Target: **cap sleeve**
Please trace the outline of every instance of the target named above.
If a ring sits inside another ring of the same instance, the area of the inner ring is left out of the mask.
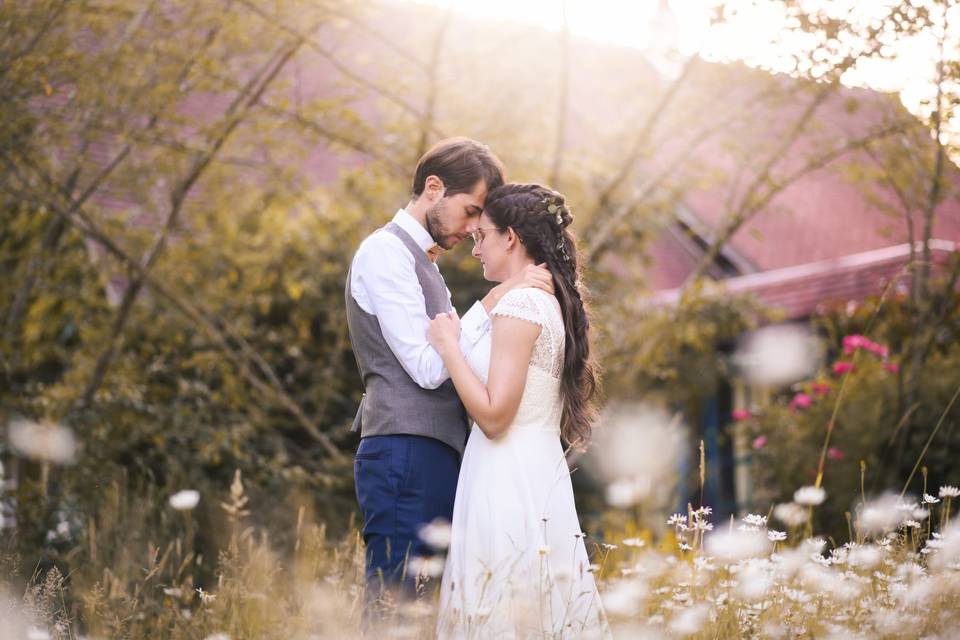
[[[545,322],[540,306],[535,298],[536,290],[529,288],[512,289],[506,293],[490,312],[491,316],[509,317],[525,320],[543,327]]]

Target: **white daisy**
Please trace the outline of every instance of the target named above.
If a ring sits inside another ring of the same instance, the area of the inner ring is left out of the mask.
[[[939,493],[939,497],[944,498],[954,498],[960,496],[960,488],[954,486],[948,485],[940,487]]]
[[[767,523],[767,516],[763,516],[755,514],[748,514],[742,518],[743,522],[748,525],[759,527],[764,527]]]

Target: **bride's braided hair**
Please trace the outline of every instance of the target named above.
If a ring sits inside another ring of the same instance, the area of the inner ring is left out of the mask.
[[[545,263],[553,275],[555,292],[563,317],[565,332],[565,349],[561,383],[563,406],[561,429],[562,436],[570,445],[583,445],[589,437],[597,415],[592,400],[597,388],[597,376],[590,352],[590,323],[581,280],[575,238],[567,228],[573,220],[563,195],[541,185],[509,183],[493,189],[487,196],[484,212],[500,230],[512,228],[532,259],[537,263]]]

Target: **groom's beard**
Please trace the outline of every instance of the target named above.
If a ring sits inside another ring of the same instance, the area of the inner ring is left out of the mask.
[[[456,234],[449,233],[441,221],[441,214],[445,209],[445,198],[444,198],[427,210],[425,217],[426,221],[426,228],[432,239],[444,250],[448,250],[454,247],[463,237]]]

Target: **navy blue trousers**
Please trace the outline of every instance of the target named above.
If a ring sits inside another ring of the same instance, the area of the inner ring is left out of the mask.
[[[395,587],[401,595],[414,596],[414,576],[404,574],[407,557],[432,555],[433,551],[418,537],[419,528],[438,517],[451,521],[460,463],[459,455],[453,448],[435,439],[420,436],[399,435],[365,436],[359,445],[354,462],[356,494],[363,516],[363,538],[367,548],[366,567],[367,588],[365,599],[368,606],[380,598],[384,589]]]

